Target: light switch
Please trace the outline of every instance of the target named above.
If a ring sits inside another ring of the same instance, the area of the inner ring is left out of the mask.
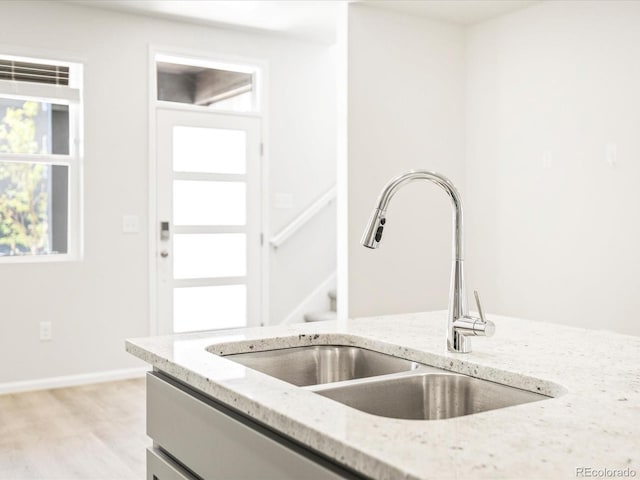
[[[612,168],[616,166],[617,162],[617,143],[608,143],[605,147],[605,160],[608,166]]]
[[[289,193],[276,193],[274,200],[274,207],[277,209],[289,209],[293,208],[293,195]]]
[[[124,215],[122,223],[122,229],[123,233],[139,233],[140,227],[139,217],[135,215]]]

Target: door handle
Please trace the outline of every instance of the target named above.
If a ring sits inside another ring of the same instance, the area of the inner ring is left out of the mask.
[[[160,255],[162,258],[166,258],[170,255],[169,254],[167,250],[162,250],[164,251],[161,251]]]

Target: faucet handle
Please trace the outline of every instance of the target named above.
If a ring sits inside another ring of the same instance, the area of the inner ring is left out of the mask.
[[[454,320],[453,325],[453,346],[457,345],[461,348],[450,350],[465,353],[471,352],[470,343],[465,337],[470,336],[483,336],[490,337],[494,335],[496,328],[494,323],[485,319],[483,311],[480,302],[478,292],[474,291],[479,317],[480,318],[468,315]]]
[[[475,335],[480,335],[490,337],[494,335],[495,331],[495,324],[491,321],[486,320],[481,305],[479,298],[478,292],[474,289],[474,294],[476,302],[478,312],[480,318],[478,323],[474,323],[473,329]]]
[[[478,292],[477,290],[474,290],[474,294],[476,302],[477,308],[480,318],[480,320],[484,323],[486,323],[486,321],[481,305]]]

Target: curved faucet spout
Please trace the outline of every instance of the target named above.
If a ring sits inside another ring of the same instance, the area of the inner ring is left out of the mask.
[[[384,225],[386,221],[386,211],[391,200],[398,190],[410,183],[420,180],[427,180],[441,187],[447,194],[451,201],[453,212],[453,260],[463,260],[464,255],[463,236],[463,216],[462,201],[459,192],[451,181],[441,174],[425,170],[411,170],[390,180],[383,189],[377,200],[377,206],[372,215],[366,230],[362,238],[362,244],[369,248],[377,248],[380,242]]]
[[[400,188],[409,183],[419,180],[426,180],[436,184],[444,190],[450,199],[453,211],[452,264],[448,316],[448,329],[447,344],[450,351],[461,352],[465,353],[471,351],[470,342],[466,337],[470,335],[491,335],[493,331],[493,323],[469,317],[465,288],[463,264],[464,253],[463,232],[463,214],[462,201],[459,193],[451,181],[443,175],[425,170],[412,170],[394,178],[384,187],[378,198],[376,206],[371,216],[364,233],[361,242],[366,247],[374,249],[379,247],[386,222],[386,211],[391,199]]]

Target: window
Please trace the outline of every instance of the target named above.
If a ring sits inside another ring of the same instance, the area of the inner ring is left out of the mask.
[[[82,159],[80,145],[82,67],[78,64],[0,55],[0,262],[13,261],[56,260],[79,258],[81,250],[80,239],[80,171]]]
[[[257,70],[249,67],[200,61],[196,60],[173,57],[165,55],[158,55],[156,59],[157,87],[157,99],[163,101],[194,105],[216,110],[242,112],[252,112],[257,111],[256,80]]]

